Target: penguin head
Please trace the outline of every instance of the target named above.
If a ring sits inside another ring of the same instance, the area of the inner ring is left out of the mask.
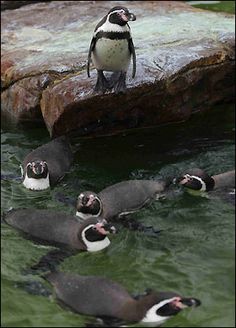
[[[36,160],[34,161],[28,162],[26,168],[26,173],[28,178],[41,179],[47,178],[48,174],[48,166],[46,161],[40,160]]]
[[[150,323],[153,322],[160,324],[162,323],[171,317],[178,314],[182,309],[189,307],[195,307],[200,305],[202,303],[198,299],[194,298],[186,298],[172,292],[151,292],[153,299],[153,304],[147,311],[145,316],[142,320],[142,322]]]
[[[119,6],[115,6],[117,7],[114,7],[108,12],[107,19],[110,23],[115,24],[122,26],[126,25],[128,21],[134,21],[136,20],[136,16],[132,13],[130,13],[128,9],[125,7]]]
[[[111,233],[114,234],[116,233],[116,228],[112,225],[110,224],[104,219],[97,220],[96,218],[88,218],[82,223],[80,228],[78,232],[78,237],[80,241],[84,244],[87,251],[94,252],[101,250],[105,248],[110,244],[110,240],[108,239],[107,235]]]
[[[97,194],[91,191],[84,191],[78,196],[76,208],[76,215],[79,216],[92,216],[96,217],[100,215],[102,211],[102,203],[100,199]]]
[[[182,175],[176,179],[174,179],[174,183],[177,183],[187,188],[194,190],[205,191],[209,191],[213,189],[214,187],[214,179],[201,169],[196,168],[187,171]]]

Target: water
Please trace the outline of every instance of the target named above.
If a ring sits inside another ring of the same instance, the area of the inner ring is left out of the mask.
[[[195,309],[187,309],[168,321],[163,327],[235,327],[235,274],[234,270],[235,208],[222,197],[197,197],[177,189],[170,198],[155,203],[134,215],[139,221],[163,230],[158,236],[154,237],[120,228],[119,234],[113,236],[111,246],[104,251],[95,254],[81,253],[67,259],[60,266],[61,270],[83,274],[103,275],[123,284],[129,291],[135,294],[142,292],[148,287],[159,290],[172,290],[184,295],[199,298],[203,304]],[[235,166],[234,115],[234,106],[227,105],[220,108],[211,108],[209,113],[199,115],[186,123],[110,137],[94,139],[73,139],[73,147],[77,151],[75,161],[71,171],[60,184],[50,191],[32,192],[25,189],[18,180],[9,178],[9,175],[20,176],[19,166],[26,153],[49,140],[48,132],[42,127],[15,127],[7,123],[2,126],[2,173],[7,179],[2,180],[1,189],[1,214],[11,207],[18,208],[24,207],[47,208],[74,213],[74,209],[70,206],[58,201],[58,194],[63,194],[74,199],[82,190],[89,189],[97,191],[111,184],[127,179],[141,178],[150,179],[161,177],[174,176],[184,169],[192,167],[202,167],[209,173],[216,173],[231,169]],[[9,327],[83,327],[90,318],[73,313],[60,307],[53,298],[30,294],[18,283],[32,281],[37,281],[49,288],[40,276],[23,275],[23,270],[36,263],[38,259],[49,251],[52,247],[43,247],[23,238],[19,233],[2,223],[1,228],[1,291],[1,326]],[[213,10],[234,11],[235,1],[215,1],[201,6]]]
[[[60,266],[61,270],[83,274],[103,275],[121,283],[132,293],[141,293],[147,288],[176,291],[184,295],[198,298],[203,302],[199,308],[186,310],[167,322],[163,327],[234,327],[234,245],[235,211],[233,206],[222,197],[201,197],[190,195],[177,189],[170,198],[157,202],[134,215],[139,221],[163,230],[158,236],[154,237],[120,228],[119,234],[113,236],[111,246],[104,251],[96,254],[80,253],[65,260]],[[117,136],[92,139],[73,139],[73,149],[77,150],[74,164],[71,171],[60,184],[50,191],[34,192],[26,190],[18,180],[2,180],[2,212],[12,207],[17,208],[24,207],[47,208],[74,213],[74,208],[58,200],[58,194],[63,194],[73,199],[82,191],[86,189],[100,190],[106,186],[126,179],[143,178],[149,179],[178,174],[183,169],[191,167],[202,167],[210,173],[216,173],[231,169],[235,166],[234,157],[234,106],[227,105],[220,108],[212,108],[208,114],[201,114],[185,123],[147,130],[143,130]],[[84,326],[88,318],[71,312],[62,308],[51,298],[30,294],[18,283],[37,280],[49,288],[41,277],[22,274],[24,269],[36,263],[40,257],[52,248],[38,245],[25,239],[16,231],[2,223],[2,326],[9,327],[63,327]],[[24,156],[34,148],[49,140],[48,132],[43,127],[21,128],[2,126],[2,175],[20,175],[19,165]]]
[[[234,13],[235,11],[235,1],[186,1],[186,2],[195,7],[205,9],[207,10],[228,12],[229,13]]]

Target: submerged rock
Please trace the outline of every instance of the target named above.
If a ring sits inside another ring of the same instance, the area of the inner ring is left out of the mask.
[[[42,115],[48,130],[52,137],[75,131],[77,135],[97,135],[112,134],[130,128],[144,127],[185,120],[193,113],[204,110],[219,102],[232,101],[234,96],[234,68],[235,64],[234,51],[235,34],[234,29],[234,16],[223,13],[215,13],[194,8],[183,2],[171,1],[117,1],[116,5],[121,4],[128,7],[137,17],[136,21],[130,23],[137,56],[137,70],[136,77],[131,79],[131,69],[128,74],[126,94],[122,95],[109,92],[101,96],[93,93],[96,77],[95,69],[91,69],[91,78],[87,78],[86,69],[87,53],[94,28],[99,20],[111,7],[111,1],[54,1],[47,3],[40,3],[28,5],[16,10],[2,12],[2,111],[13,116],[19,121],[38,119]]]

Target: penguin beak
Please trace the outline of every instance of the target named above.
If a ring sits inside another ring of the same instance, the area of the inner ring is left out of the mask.
[[[129,13],[128,17],[128,21],[135,21],[136,19],[136,17],[133,13]]]
[[[117,232],[115,227],[112,225],[108,223],[107,222],[104,218],[102,221],[98,222],[95,226],[97,230],[98,231],[102,234],[106,235],[110,233],[115,234]]]
[[[81,196],[83,197],[79,197],[79,199],[81,202],[83,206],[87,206],[87,207],[91,205],[92,203],[94,198],[85,196]]]
[[[173,179],[173,184],[177,184],[184,185],[188,182],[190,181],[190,177],[187,176],[189,175],[184,175],[186,176],[183,176],[176,178]]]
[[[188,307],[192,307],[192,306],[196,307],[201,305],[201,301],[197,299],[193,298],[183,298],[179,301],[184,305],[182,306]]]
[[[123,21],[127,22],[130,21],[134,21],[136,20],[136,16],[132,13],[122,13],[120,14],[119,14]]]
[[[173,309],[178,309],[179,311],[185,308],[190,307],[195,307],[200,305],[201,303],[198,299],[192,298],[187,298],[175,297],[170,303]]]
[[[180,178],[179,184],[184,185],[190,181],[190,177],[188,175],[184,175],[186,176]]]
[[[43,165],[42,167],[41,163],[37,163],[33,165],[32,170],[36,175],[42,174],[43,172]]]
[[[82,205],[87,205],[88,206],[92,205],[93,202],[95,198],[94,195],[90,195],[88,199],[86,197],[86,201],[85,204]]]

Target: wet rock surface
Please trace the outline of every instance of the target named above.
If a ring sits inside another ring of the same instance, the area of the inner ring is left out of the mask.
[[[6,0],[8,1],[1,1],[1,11],[9,9],[15,9],[20,7],[26,5],[33,3],[40,2],[48,2],[46,1],[36,1],[38,0],[30,1],[12,1]]]
[[[110,1],[54,1],[46,3],[30,4],[15,10],[7,10],[2,13],[2,66],[1,71],[2,93],[2,111],[20,121],[43,119],[51,136],[53,137],[72,132],[81,135],[95,136],[116,133],[130,128],[144,127],[185,120],[193,113],[207,109],[216,103],[232,101],[234,97],[234,68],[235,64],[234,49],[235,36],[234,29],[234,16],[223,13],[215,13],[194,8],[182,2],[168,1],[117,1],[116,4],[127,6],[137,17],[136,22],[130,22],[137,58],[137,72],[135,78],[131,79],[131,67],[128,73],[126,94],[107,93],[102,96],[92,93],[96,80],[96,72],[93,68],[89,79],[86,73],[86,63],[88,50],[93,31],[97,23],[111,7]]]

